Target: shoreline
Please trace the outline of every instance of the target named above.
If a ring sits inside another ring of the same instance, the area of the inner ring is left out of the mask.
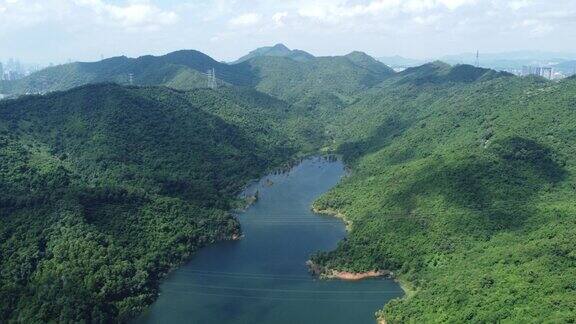
[[[336,210],[332,209],[320,209],[316,206],[312,205],[311,209],[313,213],[320,215],[325,215],[334,217],[339,219],[343,221],[345,225],[347,233],[348,232],[350,232],[352,228],[353,224],[344,214]]]
[[[384,277],[392,279],[398,283],[405,295],[399,299],[407,299],[412,297],[417,292],[410,283],[403,279],[394,277],[394,273],[389,270],[374,270],[365,272],[357,273],[322,268],[314,263],[312,260],[308,260],[306,264],[313,275],[317,275],[321,279],[331,279],[347,281],[356,281],[373,278]],[[321,209],[316,206],[312,205],[311,209],[315,214],[322,215],[328,215],[342,220],[345,224],[347,233],[351,231],[353,223],[345,215],[339,211],[329,208],[325,209]],[[387,324],[387,321],[383,314],[384,307],[376,312],[375,317],[377,324]]]
[[[399,278],[395,278],[394,280],[399,284],[405,295],[399,299],[409,299],[413,297],[416,293],[418,291],[407,281],[403,279]],[[385,316],[384,315],[384,308],[380,309],[382,310],[377,311],[375,315],[376,315],[377,324],[387,324],[387,321]]]
[[[315,275],[324,280],[329,279],[336,279],[346,281],[358,281],[366,279],[384,277],[393,278],[393,273],[388,270],[374,270],[363,272],[358,272],[338,271],[333,269],[329,269],[323,268],[314,263],[312,260],[308,260],[306,264],[308,267],[311,274]]]

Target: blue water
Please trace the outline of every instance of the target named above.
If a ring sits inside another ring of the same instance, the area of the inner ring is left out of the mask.
[[[334,280],[318,280],[309,274],[305,263],[314,252],[332,250],[346,234],[344,223],[334,217],[316,215],[309,210],[312,202],[336,184],[346,172],[341,161],[331,161],[321,158],[312,158],[304,161],[286,173],[267,176],[246,189],[247,193],[259,192],[259,200],[246,211],[238,215],[244,236],[241,240],[218,243],[199,251],[189,263],[172,273],[162,284],[159,298],[138,321],[145,323],[359,323],[375,323],[374,313],[391,299],[402,296],[403,292],[397,283],[388,279],[375,279],[353,282]]]

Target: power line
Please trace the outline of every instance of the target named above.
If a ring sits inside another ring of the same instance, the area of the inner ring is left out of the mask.
[[[165,290],[164,290],[162,291],[166,293],[171,293],[188,294],[209,296],[222,297],[249,299],[273,300],[292,301],[303,301],[326,302],[365,302],[370,301],[379,302],[383,301],[380,299],[365,299],[361,298],[351,299],[340,299],[306,298],[290,298],[280,297],[258,296],[249,296],[237,294],[228,294],[208,293],[192,291]],[[398,292],[389,294],[393,295],[397,295],[400,297],[403,293]]]
[[[297,278],[292,278],[289,276],[284,277],[282,276],[261,276],[263,277],[255,276],[241,276],[232,274],[228,275],[224,274],[202,273],[189,272],[185,270],[178,270],[178,275],[184,275],[187,277],[212,277],[220,279],[224,278],[228,279],[249,280],[263,280],[286,281],[291,281],[308,282],[317,281],[318,279],[313,276]]]
[[[211,274],[228,275],[232,275],[244,277],[248,276],[253,277],[253,276],[260,277],[274,277],[272,278],[279,277],[285,278],[304,279],[308,279],[312,277],[308,276],[300,276],[282,275],[278,275],[262,273],[252,273],[232,272],[212,271],[192,269],[183,269],[182,271],[203,274]]]
[[[319,293],[334,294],[343,293],[348,294],[355,293],[384,294],[396,294],[396,291],[389,291],[367,290],[330,290],[292,289],[266,288],[238,287],[228,286],[216,286],[212,285],[192,284],[184,284],[176,283],[171,285],[174,287],[194,287],[210,289],[234,290],[243,291],[251,291],[272,292],[295,293],[304,293],[315,294]],[[170,286],[171,284],[167,283],[162,286]]]

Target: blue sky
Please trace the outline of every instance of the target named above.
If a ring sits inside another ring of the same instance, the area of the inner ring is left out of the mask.
[[[576,52],[576,0],[201,0],[0,0],[0,60],[17,57],[24,61],[42,63],[63,62],[69,59],[87,61],[117,55],[137,56],[147,54],[161,54],[180,49],[198,49],[220,60],[232,60],[257,47],[281,43],[319,55],[344,54],[353,50],[361,50],[375,56],[400,55],[417,58],[426,58],[478,50],[485,52],[496,52],[520,50],[538,50],[560,52]]]

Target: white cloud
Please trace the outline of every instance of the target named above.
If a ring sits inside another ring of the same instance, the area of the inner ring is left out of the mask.
[[[437,9],[448,9],[449,11],[453,11],[461,7],[474,4],[481,0],[409,0],[403,2],[401,7],[402,11],[407,12],[422,12]]]
[[[348,18],[370,15],[374,16],[384,14],[388,16],[393,16],[402,13],[419,13],[432,10],[443,9],[447,9],[453,11],[463,6],[473,4],[480,0],[372,0],[364,4],[351,4],[347,1],[336,1],[318,1],[309,3],[302,6],[298,11],[299,15],[303,17],[319,20],[336,22]]]
[[[60,23],[64,25],[88,26],[104,24],[114,27],[120,27],[128,29],[144,29],[148,30],[176,23],[179,18],[175,12],[161,9],[150,2],[145,0],[132,0],[126,1],[122,4],[113,4],[108,1],[98,0],[0,0],[0,33],[13,29],[25,28],[48,22],[55,23]]]
[[[144,27],[145,28],[155,28],[160,26],[173,24],[177,22],[179,18],[177,14],[171,11],[165,11],[147,1],[130,1],[125,5],[116,5],[110,4],[101,0],[73,0],[76,5],[90,9],[106,21],[109,21],[122,26],[132,28]]]
[[[256,24],[261,21],[261,17],[259,14],[255,13],[247,13],[233,18],[229,21],[232,26],[239,27],[245,27],[252,26]]]
[[[525,19],[519,23],[515,24],[515,27],[520,29],[527,30],[532,36],[537,37],[543,36],[553,31],[554,27],[548,23],[541,21],[537,19]]]
[[[534,3],[533,2],[532,0],[513,0],[508,3],[508,6],[514,11],[516,11],[529,6]]]
[[[288,16],[289,15],[288,12],[276,12],[272,17],[272,19],[276,26],[280,27],[285,25],[285,20]]]
[[[91,58],[97,52],[131,54],[161,53],[181,48],[195,48],[221,58],[231,59],[256,46],[283,42],[324,55],[357,49],[371,51],[375,54],[382,51],[418,56],[434,54],[429,52],[456,52],[462,49],[481,47],[490,50],[542,47],[573,52],[576,26],[576,0],[183,0],[0,0],[0,43],[12,45],[1,50],[0,54],[34,58],[38,60],[60,60],[64,57]],[[55,34],[66,46],[53,46]],[[395,44],[389,49],[380,44]],[[165,30],[169,29],[171,37],[166,36]],[[36,48],[44,48],[40,54]]]
[[[421,12],[432,9],[436,6],[436,2],[433,0],[407,0],[403,5],[403,9],[408,12]]]
[[[345,18],[349,18],[368,14],[375,15],[387,9],[392,10],[397,9],[401,4],[401,0],[375,0],[363,5],[362,4],[350,5],[343,1],[334,1],[330,2],[326,1],[318,1],[307,4],[298,10],[299,15],[306,18],[310,18],[318,20],[331,21],[337,21]]]
[[[6,33],[10,30],[17,30],[29,27],[50,19],[55,19],[59,18],[62,12],[66,11],[64,7],[60,6],[57,6],[57,10],[47,2],[35,2],[15,0],[0,0],[0,34]]]
[[[430,15],[428,16],[417,16],[412,20],[416,23],[420,25],[431,25],[437,22],[442,19],[442,15]]]
[[[449,9],[450,10],[454,10],[460,7],[467,5],[473,4],[477,1],[475,0],[437,0],[437,3],[442,5]]]

